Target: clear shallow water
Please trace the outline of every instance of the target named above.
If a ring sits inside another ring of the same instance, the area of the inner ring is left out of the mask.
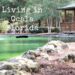
[[[0,36],[0,60],[4,60],[18,55],[22,54],[22,53],[27,51],[30,50],[34,50],[39,47],[43,46],[44,44],[48,42],[48,38],[46,37],[35,37],[21,38],[17,38],[14,36]]]
[[[21,38],[17,38],[14,36],[10,36],[4,35],[6,36],[0,36],[0,60],[5,60],[18,55],[22,54],[22,53],[27,51],[30,50],[34,50],[39,47],[43,46],[45,44],[50,40],[61,40],[67,42],[75,42],[75,36],[74,35],[72,36],[62,36],[64,35],[58,36],[60,35],[52,36],[45,36],[35,37]]]

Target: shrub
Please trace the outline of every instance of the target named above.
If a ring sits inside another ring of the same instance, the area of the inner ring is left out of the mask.
[[[48,32],[48,28],[39,28],[38,30],[33,30],[29,32],[31,33],[47,33]]]
[[[8,31],[9,27],[8,23],[10,23],[6,20],[1,22],[0,23],[0,33],[4,33]]]
[[[57,28],[53,28],[55,29],[51,29],[51,32],[55,32],[59,33],[61,31]]]

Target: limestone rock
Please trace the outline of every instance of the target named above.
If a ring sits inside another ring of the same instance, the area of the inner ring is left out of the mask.
[[[21,73],[17,72],[19,71],[11,70],[0,70],[0,75],[21,75]]]
[[[62,59],[66,62],[68,62],[75,63],[75,55],[73,54],[69,54]]]
[[[67,44],[61,41],[51,41],[49,42],[45,45],[43,47],[37,48],[37,49],[33,51],[34,50],[28,50],[30,51],[26,52],[22,55],[6,61],[0,62],[0,75],[33,75],[34,72],[36,74],[34,75],[38,74],[36,75],[41,75],[39,70],[42,68],[46,68],[50,66],[51,61],[54,61],[60,58],[61,59],[59,52],[63,52],[61,51],[65,52],[62,50],[66,50],[68,48]],[[62,60],[73,60],[74,63],[75,61],[75,56],[73,55],[68,55],[68,56],[63,58]],[[54,56],[50,54],[55,53],[55,56]],[[45,73],[44,75],[46,75]]]
[[[49,51],[51,52],[54,51],[60,52],[62,50],[69,48],[67,44],[61,41],[57,41],[59,40],[55,41],[51,41],[47,43],[47,44],[42,47],[42,50],[50,52]]]

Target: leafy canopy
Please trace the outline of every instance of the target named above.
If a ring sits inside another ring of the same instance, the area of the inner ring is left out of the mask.
[[[56,11],[57,8],[65,5],[69,3],[70,2],[72,1],[68,0],[0,0],[0,14],[0,18],[4,18],[8,19],[11,15],[22,16],[27,16],[28,18],[32,17],[33,18],[33,22],[34,21],[45,19],[49,17],[49,16],[52,17],[57,17],[58,19],[59,13],[57,9]],[[21,13],[13,13],[15,14],[12,13],[4,14],[1,12],[2,10],[1,11],[1,6],[9,7],[7,6],[15,8],[13,7],[19,7],[17,6],[21,7],[25,7],[27,8],[25,9],[30,8],[29,10],[31,10],[29,12]],[[33,9],[36,8],[36,10]],[[35,12],[37,13],[34,13]]]

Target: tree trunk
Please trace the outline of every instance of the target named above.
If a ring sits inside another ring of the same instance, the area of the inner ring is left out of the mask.
[[[48,29],[48,33],[51,33],[52,25],[52,17],[49,17],[47,20]]]
[[[38,25],[40,28],[41,24],[41,20],[38,20],[38,24],[40,25]]]

